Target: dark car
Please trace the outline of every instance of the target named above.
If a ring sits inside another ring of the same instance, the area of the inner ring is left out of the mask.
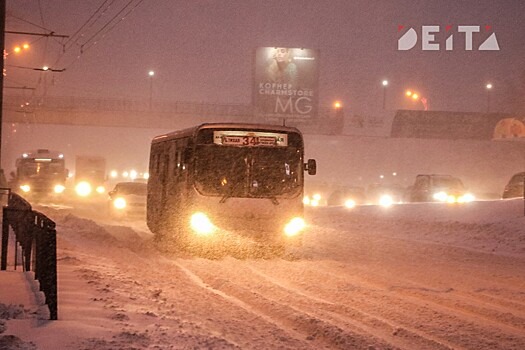
[[[415,184],[407,189],[407,199],[411,202],[449,202],[453,203],[458,202],[469,202],[475,199],[472,194],[468,193],[462,181],[458,178],[450,175],[432,174],[421,174],[416,176]]]
[[[502,198],[512,198],[523,197],[524,195],[525,172],[520,172],[515,174],[514,174],[508,182],[503,191]]]
[[[109,212],[111,216],[119,218],[128,217],[146,217],[147,189],[147,184],[142,182],[121,182],[116,184],[113,190],[109,192]]]
[[[341,206],[343,205],[351,208],[357,205],[366,204],[366,196],[364,188],[360,187],[343,187],[336,190],[328,197],[327,201],[327,205],[332,206]]]

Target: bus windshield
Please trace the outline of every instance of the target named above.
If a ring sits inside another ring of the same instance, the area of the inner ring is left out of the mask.
[[[19,169],[21,175],[29,177],[32,176],[60,176],[64,175],[64,162],[44,162],[30,161],[26,161],[22,163]]]
[[[223,198],[234,197],[247,197],[262,198],[289,197],[299,194],[303,173],[300,150],[294,147],[232,147],[212,145],[199,145],[196,150],[195,159],[195,184],[198,191],[205,195],[223,196]]]

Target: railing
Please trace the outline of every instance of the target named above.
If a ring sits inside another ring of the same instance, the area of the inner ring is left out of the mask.
[[[34,271],[35,279],[39,281],[40,289],[44,294],[50,313],[50,320],[57,320],[57,269],[56,246],[56,234],[55,223],[43,214],[32,209],[30,204],[20,196],[12,192],[6,188],[0,188],[0,190],[8,196],[7,205],[3,207],[2,232],[2,237],[0,267],[1,270],[6,270],[7,264],[8,241],[10,232],[9,227],[11,227],[15,235],[15,270],[17,266],[18,256],[18,245],[20,246],[22,254],[22,264],[24,271]]]

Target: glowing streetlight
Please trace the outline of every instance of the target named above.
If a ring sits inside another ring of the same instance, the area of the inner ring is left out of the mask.
[[[13,49],[13,51],[15,54],[19,54],[20,53],[24,50],[29,50],[30,46],[29,44],[25,43],[24,44],[15,46]]]
[[[490,92],[493,87],[494,86],[490,83],[488,83],[486,84],[487,96],[487,113],[491,112],[490,111]]]
[[[153,77],[155,74],[156,73],[152,70],[151,69],[148,73],[148,74],[150,81],[150,90],[149,103],[149,107],[151,111],[152,105],[152,99],[153,81]]]
[[[382,81],[383,91],[383,109],[385,109],[386,101],[386,88],[388,85],[388,80],[384,80]]]
[[[405,93],[406,97],[410,98],[415,101],[420,101],[422,104],[425,111],[429,110],[428,109],[428,102],[427,98],[423,97],[422,97],[416,92],[410,91],[412,90],[407,90]]]

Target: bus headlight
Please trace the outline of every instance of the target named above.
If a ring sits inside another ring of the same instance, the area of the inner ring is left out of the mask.
[[[117,197],[113,202],[113,206],[117,209],[121,210],[125,208],[127,204],[125,199],[121,197]]]
[[[60,194],[64,192],[65,188],[66,187],[60,184],[58,184],[54,186],[54,192],[58,194]]]
[[[100,194],[103,194],[105,191],[105,187],[103,186],[99,186],[96,188],[96,192]]]
[[[28,193],[31,189],[29,185],[27,184],[23,184],[25,185],[21,185],[20,188],[23,192]]]
[[[78,195],[83,197],[87,196],[91,193],[92,189],[90,184],[87,182],[83,181],[81,182],[80,182],[76,185],[75,190]]]
[[[213,233],[215,229],[215,227],[210,220],[207,215],[201,212],[197,212],[192,215],[190,221],[191,228],[197,233],[203,235],[207,235]]]
[[[286,224],[284,230],[285,234],[290,237],[299,234],[306,226],[304,219],[303,219],[299,217],[295,217]]]

